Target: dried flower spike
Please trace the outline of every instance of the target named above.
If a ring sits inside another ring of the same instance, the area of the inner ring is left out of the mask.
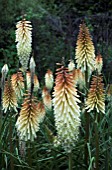
[[[3,109],[5,113],[9,110],[9,111],[14,110],[17,112],[17,109],[16,109],[18,105],[17,104],[17,100],[15,92],[10,81],[6,81],[5,84],[3,96],[3,102],[2,100],[3,108]]]
[[[86,71],[88,68],[91,75],[91,70],[92,72],[95,68],[95,55],[94,51],[95,52],[92,40],[88,29],[86,25],[84,24],[86,23],[84,23],[80,25],[80,27],[77,43],[76,52],[76,56],[75,56],[76,58],[77,68],[81,68],[82,71]]]
[[[39,131],[39,125],[40,121],[39,118],[39,114],[36,100],[35,98],[30,95],[32,94],[27,94],[22,105],[22,106],[19,117],[18,118],[16,124],[17,130],[19,134],[20,139],[27,141],[29,140],[33,141],[36,136],[36,132]]]
[[[57,133],[58,141],[60,141],[64,148],[67,152],[70,152],[72,148],[75,144],[75,142],[78,138],[80,122],[80,109],[78,105],[79,101],[76,88],[74,86],[73,76],[72,72],[71,75],[66,67],[65,69],[63,66],[59,69],[57,69],[55,84],[53,95],[54,99],[53,97],[54,112],[56,129],[57,129]]]
[[[13,74],[11,78],[12,86],[18,98],[21,99],[22,95],[23,97],[24,84],[24,80],[22,74],[22,72],[18,72],[15,74]]]
[[[104,100],[105,102],[104,88],[103,90],[104,86],[102,82],[102,77],[100,76],[93,76],[91,86],[89,91],[88,96],[86,103],[86,110],[87,108],[89,113],[91,111],[95,109],[97,109],[95,110],[99,113],[100,112],[105,113],[105,103]]]
[[[31,33],[32,28],[31,23],[30,21],[26,21],[24,18],[23,20],[18,22],[16,26],[17,30],[16,31],[16,35],[17,49],[17,53],[19,57],[20,62],[25,72],[27,69],[28,63],[30,55],[32,48],[31,49],[32,41],[32,31]]]
[[[52,71],[49,69],[48,69],[47,73],[45,75],[45,84],[48,89],[51,90],[53,86],[54,80]]]

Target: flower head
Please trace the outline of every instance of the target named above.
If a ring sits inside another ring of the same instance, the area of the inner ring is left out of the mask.
[[[23,20],[18,22],[16,26],[17,30],[16,31],[16,35],[17,49],[17,53],[19,57],[20,62],[25,71],[26,71],[30,55],[32,48],[31,49],[32,41],[32,31],[31,33],[32,28],[31,23],[30,21],[26,21],[24,18]]]
[[[102,77],[100,76],[93,76],[91,86],[89,91],[88,96],[86,103],[86,109],[88,109],[88,113],[89,112],[95,109],[98,111],[96,112],[100,112],[105,113],[105,98],[103,86],[104,86],[102,82]]]
[[[87,70],[87,66],[88,67],[90,74],[95,68],[95,56],[94,52],[95,52],[92,40],[88,29],[86,25],[84,24],[86,23],[84,23],[80,25],[80,27],[77,43],[76,52],[76,56],[75,56],[76,58],[77,68],[81,68],[82,71],[86,71]]]
[[[12,75],[11,80],[12,86],[18,98],[21,99],[22,95],[23,97],[24,84],[24,80],[22,74],[22,72],[17,72],[17,73]]]
[[[10,110],[11,112],[11,109],[16,111],[17,113],[17,109],[16,109],[18,105],[17,104],[17,100],[15,92],[10,81],[6,81],[5,84],[3,96],[3,102],[2,100],[3,109],[6,114],[7,110]]]
[[[39,131],[39,125],[40,121],[39,116],[39,112],[38,110],[36,98],[34,98],[30,93],[28,94],[27,94],[22,105],[22,106],[19,117],[18,118],[16,124],[17,130],[19,134],[20,139],[27,141],[29,140],[33,141],[36,136],[36,132]]]
[[[58,139],[61,143],[63,145],[64,149],[68,151],[68,152],[71,151],[72,147],[73,145],[74,147],[75,142],[78,138],[80,122],[80,109],[78,105],[79,101],[76,88],[74,86],[73,74],[72,73],[70,74],[67,68],[65,68],[62,66],[61,68],[57,69],[55,84],[53,95],[53,103],[54,109],[55,123],[57,131],[57,135]]]

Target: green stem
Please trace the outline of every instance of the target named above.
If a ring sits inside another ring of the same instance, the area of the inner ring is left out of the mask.
[[[89,143],[89,131],[90,121],[90,117],[89,113],[85,110],[85,134],[86,132],[85,137],[85,163],[86,167],[88,167],[88,163],[89,155],[87,144]],[[87,70],[85,72],[85,80],[86,88],[85,95],[87,98],[87,91],[89,87],[88,78],[88,67]]]
[[[87,144],[89,143],[89,130],[90,118],[89,114],[86,110],[85,112],[85,123],[86,121],[85,128],[85,133],[86,131],[85,138],[85,163],[86,167],[88,167],[88,163],[89,155]]]
[[[29,140],[28,142],[28,157],[29,167],[32,167],[32,163],[31,150],[31,144]]]
[[[69,158],[69,170],[70,170],[74,169],[72,167],[72,151],[71,151],[68,156]]]
[[[98,127],[97,114],[96,112],[95,114],[95,123],[94,121],[95,127],[95,138],[96,152],[96,158],[95,159],[96,169],[99,170],[99,140]]]
[[[10,121],[9,130],[9,134],[10,148],[10,153],[13,154],[13,149],[12,136],[12,117],[10,115]],[[11,170],[14,170],[14,163],[13,156],[11,154],[10,159],[11,163],[10,164]]]

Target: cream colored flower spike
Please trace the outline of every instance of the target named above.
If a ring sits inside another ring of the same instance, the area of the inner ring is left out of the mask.
[[[32,30],[31,32],[32,28],[31,23],[30,21],[26,21],[24,18],[23,20],[18,22],[16,26],[17,30],[16,31],[16,37],[17,47],[16,45],[17,49],[17,53],[19,57],[20,62],[24,70],[25,71],[26,71],[28,64],[29,58],[31,53],[32,47],[31,48],[32,44]]]
[[[66,151],[69,152],[71,151],[73,146],[74,146],[76,141],[78,138],[80,123],[80,109],[78,103],[80,103],[80,101],[79,101],[76,88],[74,86],[74,82],[72,73],[70,74],[67,68],[64,68],[63,66],[59,69],[57,69],[55,84],[53,95],[53,103],[54,109],[55,123],[57,131],[57,135],[58,139],[63,146]]]
[[[89,113],[91,111],[95,109],[97,109],[95,110],[99,113],[100,112],[105,113],[105,98],[104,91],[103,87],[104,89],[104,84],[102,82],[102,77],[100,76],[93,76],[91,86],[89,91],[88,96],[86,103],[86,110],[87,108]]]
[[[78,37],[76,50],[76,54],[75,59],[76,57],[77,68],[81,68],[82,71],[86,71],[87,70],[87,66],[88,68],[90,71],[90,72],[94,70],[95,68],[95,52],[92,40],[88,29],[85,24],[86,23],[84,23],[80,25],[80,28]]]

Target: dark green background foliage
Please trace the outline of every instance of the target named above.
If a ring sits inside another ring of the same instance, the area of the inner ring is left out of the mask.
[[[0,64],[0,68],[7,62],[11,72],[15,72],[15,64],[18,65],[18,58],[16,53],[15,32],[16,21],[22,20],[21,19],[24,14],[28,20],[31,20],[33,27],[33,39],[32,48],[33,48],[32,52],[35,58],[37,66],[37,70],[40,78],[44,75],[47,69],[51,68],[53,72],[56,66],[55,62],[61,62],[63,56],[67,64],[70,58],[74,59],[75,53],[75,48],[79,26],[82,20],[86,20],[85,21],[90,30],[93,40],[95,46],[96,52],[100,51],[104,59],[104,69],[108,77],[110,73],[112,73],[111,65],[112,59],[112,50],[111,46],[112,34],[111,35],[112,29],[112,1],[107,2],[106,0],[95,1],[91,0],[86,1],[82,0],[64,0],[60,1],[56,0],[18,0],[9,0],[11,1],[5,0],[0,0],[0,57],[1,61]]]
[[[33,39],[32,46],[32,55],[34,56],[36,63],[36,71],[39,77],[39,80],[44,81],[43,77],[48,68],[55,72],[57,62],[61,62],[63,57],[65,58],[65,62],[67,65],[70,58],[75,59],[75,49],[80,23],[84,20],[89,28],[95,47],[95,53],[100,52],[103,57],[104,62],[103,71],[105,79],[105,84],[112,83],[112,13],[112,1],[104,0],[95,1],[91,0],[22,0],[0,0],[0,70],[6,62],[10,69],[10,74],[15,73],[19,66],[16,48],[15,35],[16,23],[21,20],[23,15],[25,15],[27,20],[31,20],[33,27],[33,31],[32,35]],[[0,131],[0,169],[7,169],[6,166],[10,169],[10,157],[12,156],[14,160],[14,167],[19,170],[23,169],[56,170],[62,169],[66,170],[68,166],[67,163],[68,156],[62,148],[55,149],[49,141],[46,128],[46,124],[55,135],[55,131],[53,113],[47,113],[45,120],[42,124],[36,140],[35,140],[31,146],[26,147],[26,159],[22,158],[19,154],[17,136],[17,132],[15,126],[16,119],[14,116],[12,122],[13,126],[11,132],[13,128],[13,141],[14,153],[10,153],[9,145],[11,145],[9,142],[9,123],[11,119],[10,114],[4,117],[4,122]],[[110,170],[112,163],[112,142],[112,104],[106,104],[106,116],[102,116],[99,124],[98,125],[100,137],[99,141],[100,143],[100,160],[99,164],[101,170]],[[81,112],[82,123],[81,126],[79,140],[73,150],[73,169],[80,170],[87,170],[87,169],[84,163],[84,147],[85,143],[84,138],[85,133],[84,126],[84,116]],[[94,160],[95,150],[94,145],[95,141],[94,136],[94,126],[91,122],[91,129],[90,133],[91,145],[88,145],[89,153],[89,161],[92,167]],[[33,168],[31,168],[28,158],[31,154]],[[94,120],[93,113],[90,114],[92,123]]]

